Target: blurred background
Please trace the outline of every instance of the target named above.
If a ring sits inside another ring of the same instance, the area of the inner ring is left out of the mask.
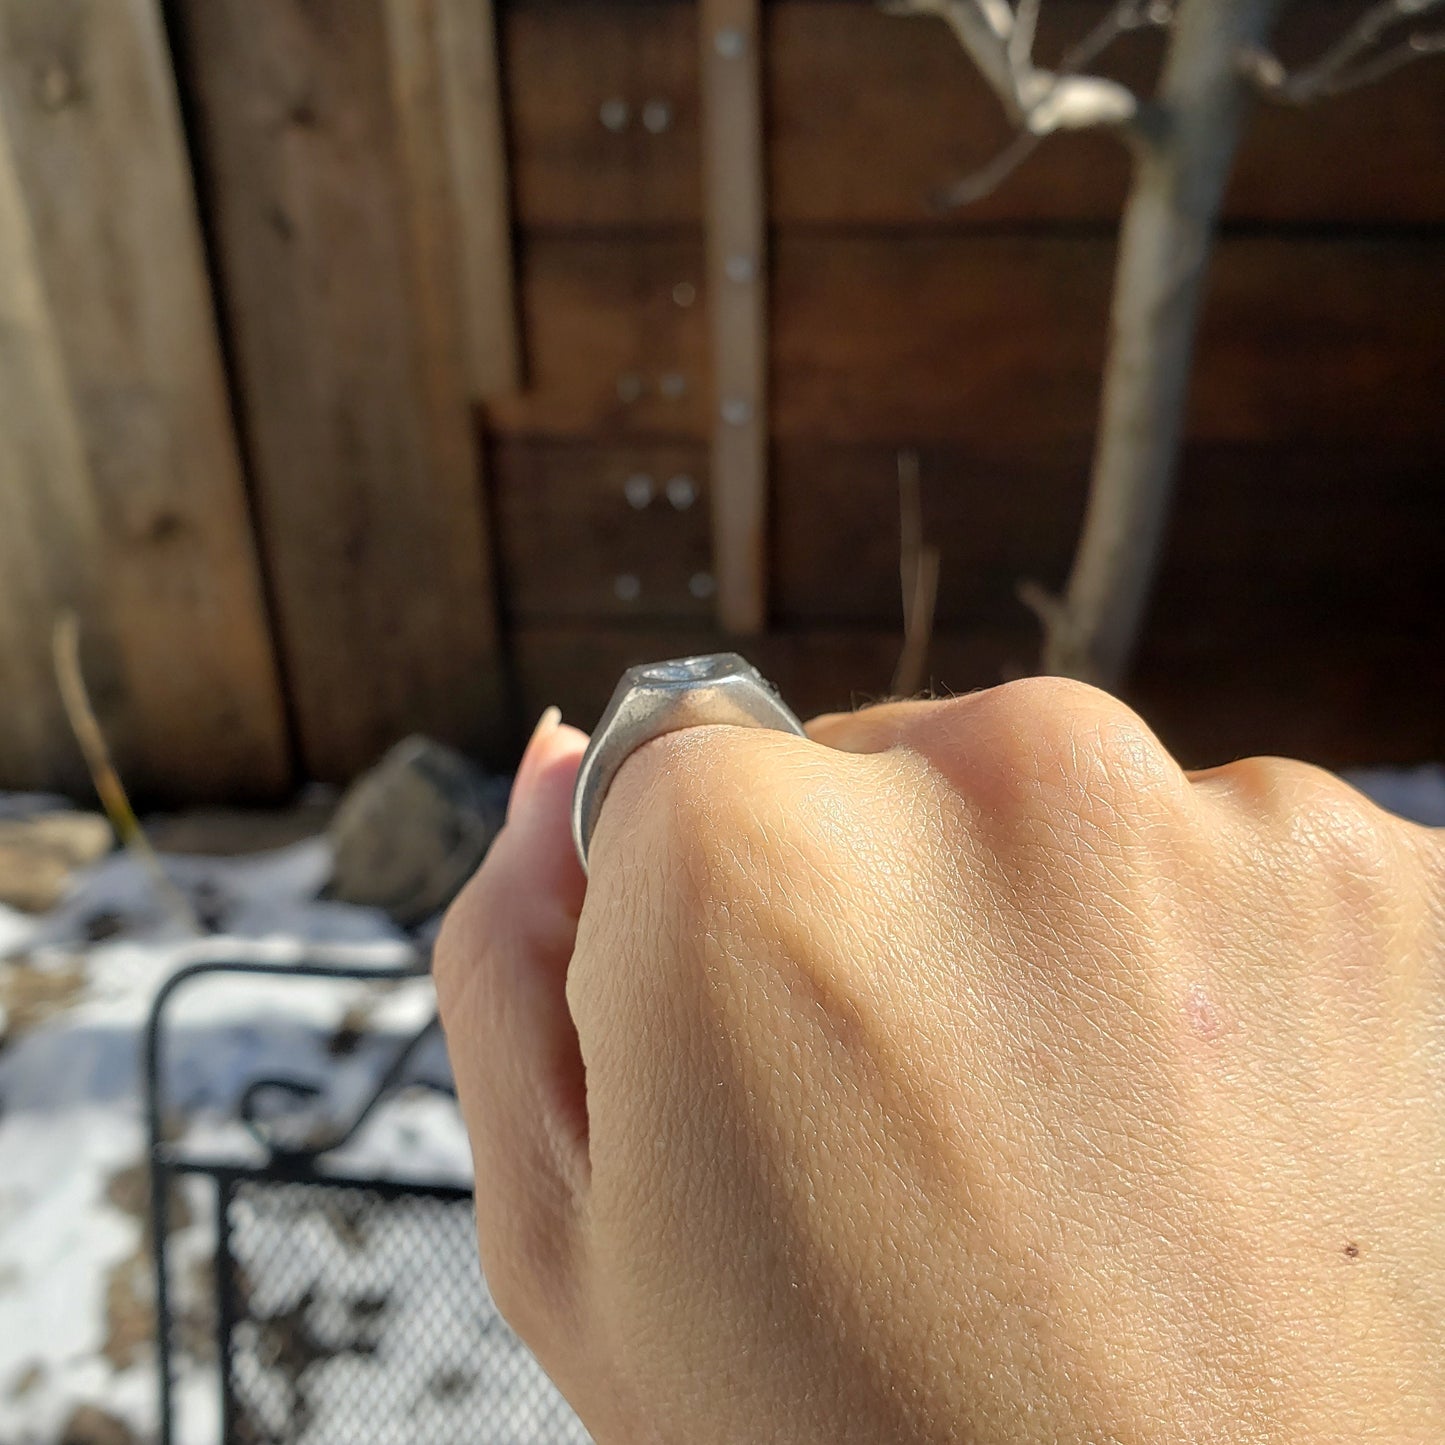
[[[497,8],[448,0],[7,0],[0,8],[0,262],[7,320],[0,355],[0,784],[77,789],[86,777],[53,681],[52,618],[75,608],[93,705],[131,791],[153,801],[278,800],[309,778],[343,783],[416,730],[505,766],[546,704],[590,727],[624,664],[724,645],[723,614],[743,622],[746,650],[804,713],[887,692],[901,645],[899,452],[916,454],[923,534],[939,556],[935,625],[920,683],[963,691],[1037,668],[1040,628],[1016,589],[1063,584],[1082,518],[1106,346],[1115,232],[1130,167],[1126,147],[1100,133],[1054,136],[987,198],[943,211],[933,198],[995,156],[1012,134],[1001,105],[944,25],[842,0],[776,0],[761,7],[757,105],[719,93],[710,132],[700,82],[711,62],[694,3],[513,0]],[[1432,60],[1309,108],[1264,104],[1249,117],[1208,278],[1174,508],[1134,667],[1120,687],[1190,764],[1279,750],[1331,765],[1424,760],[1444,752],[1441,486],[1445,83]],[[1349,26],[1360,5],[1310,0],[1289,14],[1280,49],[1313,57]],[[1060,50],[1108,12],[1091,0],[1055,0],[1042,16],[1038,49]],[[1114,72],[1147,90],[1165,40],[1127,34],[1106,57]],[[715,257],[755,187],[763,196],[757,246],[744,216],[731,286],[753,295],[740,318]],[[729,450],[727,400],[763,462]]]
[[[856,0],[0,0],[0,1444],[124,1445],[141,1440],[583,1440],[581,1429],[487,1303],[472,1251],[467,1147],[451,1101],[426,967],[438,915],[495,836],[522,741],[546,705],[590,728],[626,665],[720,648],[743,651],[802,715],[912,691],[960,692],[1055,667],[1113,685],[1191,767],[1269,751],[1344,769],[1392,808],[1445,823],[1445,61],[1437,0],[1300,0],[1284,13],[1217,0],[905,0],[890,10]]]

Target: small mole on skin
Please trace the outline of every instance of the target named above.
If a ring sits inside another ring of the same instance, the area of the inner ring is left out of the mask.
[[[1359,1245],[1353,1242],[1348,1242],[1344,1248],[1344,1254],[1351,1259],[1355,1259],[1359,1257],[1360,1251]]]

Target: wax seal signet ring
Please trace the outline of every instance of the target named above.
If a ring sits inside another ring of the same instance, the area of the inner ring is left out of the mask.
[[[654,738],[695,726],[721,724],[778,730],[804,736],[803,724],[781,700],[775,688],[746,660],[734,653],[715,653],[636,666],[625,672],[591,738],[576,781],[572,812],[573,837],[585,872],[588,862],[589,846],[606,793],[623,762],[635,750]]]

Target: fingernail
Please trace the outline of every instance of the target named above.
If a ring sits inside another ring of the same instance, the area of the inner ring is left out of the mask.
[[[524,752],[516,774],[508,801],[507,816],[509,822],[517,810],[525,811],[529,803],[535,784],[537,773],[537,760],[547,739],[555,732],[561,721],[561,711],[556,705],[545,708],[534,728]]]

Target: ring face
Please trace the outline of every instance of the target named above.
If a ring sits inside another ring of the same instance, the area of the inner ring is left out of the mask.
[[[716,724],[768,728],[804,736],[803,725],[779,697],[772,685],[753,667],[736,653],[719,653],[668,660],[634,667],[625,672],[594,732],[582,762],[574,790],[572,814],[573,837],[583,869],[587,870],[590,841],[608,789],[620,766],[632,752],[653,738],[694,726]]]

